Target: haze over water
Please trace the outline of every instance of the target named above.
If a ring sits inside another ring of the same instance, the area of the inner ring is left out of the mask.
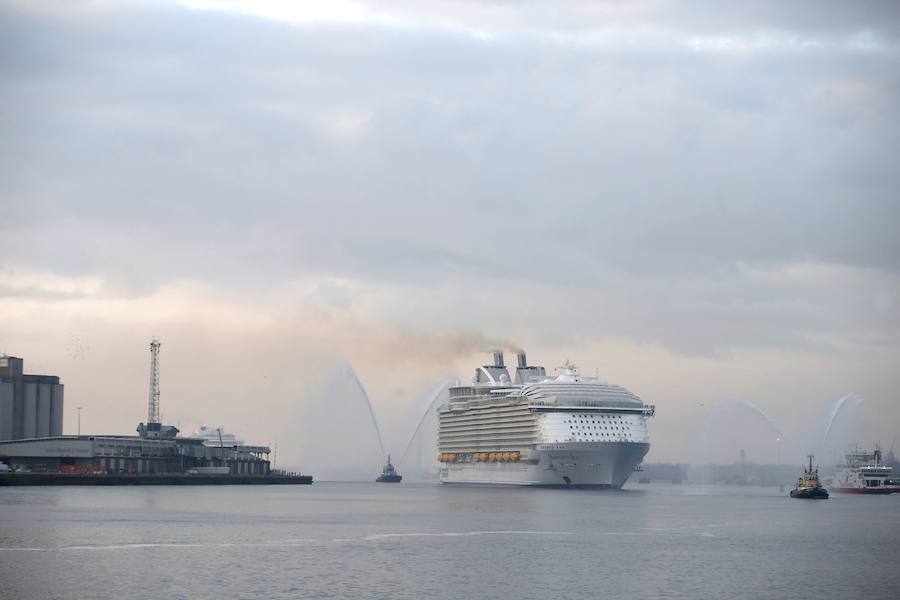
[[[487,598],[520,599],[575,598],[866,599],[895,599],[900,577],[896,567],[900,495],[881,497],[835,496],[827,501],[796,502],[773,488],[707,488],[704,495],[692,486],[630,485],[620,492],[445,487],[435,484],[319,483],[309,486],[256,488],[25,488],[0,490],[0,563],[3,572],[1,598],[211,598],[347,598]]]

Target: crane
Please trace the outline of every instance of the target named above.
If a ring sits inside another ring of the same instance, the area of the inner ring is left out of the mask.
[[[217,430],[220,446],[220,458],[222,462],[227,464],[227,461],[225,459],[225,454],[223,441],[222,434],[222,429],[220,426]]]

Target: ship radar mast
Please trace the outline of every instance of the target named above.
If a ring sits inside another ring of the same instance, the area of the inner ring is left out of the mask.
[[[161,343],[157,338],[152,338],[150,345],[151,358],[150,367],[149,402],[148,413],[148,424],[153,423],[160,423],[159,406],[160,391],[159,388],[159,354]]]
[[[562,374],[558,375],[556,379],[557,382],[576,382],[581,381],[577,366],[567,359],[563,365],[554,369],[557,371],[562,371]]]
[[[563,365],[558,368],[564,371],[566,375],[578,375],[578,367],[573,363],[567,359]]]

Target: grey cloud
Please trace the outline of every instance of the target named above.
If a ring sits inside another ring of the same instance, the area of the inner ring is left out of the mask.
[[[224,286],[266,286],[293,277],[334,276],[432,289],[449,280],[468,290],[534,289],[532,306],[548,335],[557,318],[543,314],[554,285],[574,290],[570,302],[586,316],[597,301],[608,310],[603,319],[586,318],[593,328],[658,338],[689,353],[715,351],[718,338],[763,344],[803,343],[804,332],[832,326],[786,304],[734,310],[733,299],[753,295],[735,266],[822,262],[894,271],[900,267],[897,202],[898,50],[889,44],[872,53],[835,46],[770,49],[742,55],[707,52],[636,34],[632,43],[562,44],[532,34],[540,8],[494,7],[491,19],[513,25],[491,42],[445,27],[411,28],[337,24],[289,25],[218,13],[124,5],[87,19],[8,6],[0,10],[5,35],[1,44],[0,193],[6,218],[0,221],[12,261],[67,273],[101,273],[138,292],[177,279],[213,280]],[[728,12],[683,5],[643,3],[622,13],[583,5],[544,26],[583,26],[635,28],[646,18],[685,37],[709,32],[755,34],[762,29],[849,36],[867,28],[895,40],[896,12],[887,3],[873,3],[870,11],[830,8],[777,10],[772,3]],[[492,326],[515,326],[493,312],[491,299],[470,308],[463,296],[441,321],[450,328],[491,315]],[[685,344],[682,329],[713,319],[718,324]],[[692,280],[712,294],[705,308],[693,308]],[[485,7],[471,4],[459,18],[470,23]],[[629,296],[658,295],[665,289],[676,297],[629,300]],[[408,12],[445,10],[434,3]]]
[[[854,34],[863,31],[874,31],[895,39],[900,26],[900,11],[892,0],[867,0],[850,4],[837,1],[802,0],[788,3],[770,0],[747,3],[724,3],[713,0],[639,0],[625,3],[612,0],[568,2],[563,6],[536,1],[518,2],[449,2],[445,0],[420,1],[393,2],[389,7],[375,5],[378,9],[398,18],[423,20],[436,26],[468,28],[473,31],[501,32],[521,31],[557,33],[594,31],[613,28],[652,28],[684,34],[744,34],[757,32],[838,35]]]

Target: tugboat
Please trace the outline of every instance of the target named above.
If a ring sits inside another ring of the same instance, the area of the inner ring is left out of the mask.
[[[790,492],[790,497],[794,498],[809,499],[827,499],[829,495],[826,489],[821,486],[818,476],[818,468],[813,469],[813,455],[809,455],[809,465],[798,480],[797,487]]]
[[[376,482],[391,483],[401,483],[402,477],[395,469],[391,462],[389,453],[387,463],[384,467],[382,473],[377,477]]]

